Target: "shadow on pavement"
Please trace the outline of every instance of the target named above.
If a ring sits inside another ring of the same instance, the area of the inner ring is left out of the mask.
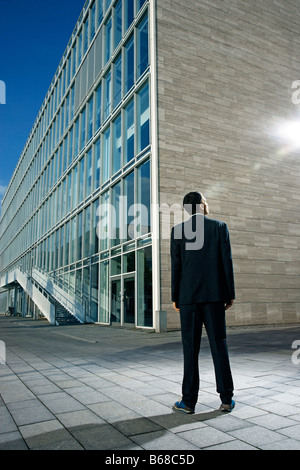
[[[166,414],[148,417],[142,417],[108,423],[107,422],[86,424],[79,425],[68,428],[61,427],[51,431],[42,432],[43,423],[38,423],[42,426],[32,427],[30,430],[30,426],[25,427],[23,434],[24,442],[18,434],[12,433],[12,439],[4,443],[0,443],[0,450],[116,450],[143,450],[144,446],[147,448],[147,444],[167,434],[169,429],[174,432],[175,428],[183,427],[200,421],[204,421],[215,418],[223,414],[217,410],[191,415],[185,415],[174,412]],[[183,448],[178,447],[178,439],[174,448],[172,445],[172,441],[176,440],[176,434],[169,433],[165,440],[165,447],[163,443],[159,445],[159,450],[169,450],[173,448],[179,450],[186,450],[193,446],[187,441],[181,440],[183,444]],[[155,446],[149,446],[155,451]]]

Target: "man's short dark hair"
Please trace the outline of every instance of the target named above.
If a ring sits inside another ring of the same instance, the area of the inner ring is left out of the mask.
[[[199,210],[199,207],[202,201],[202,197],[200,193],[198,192],[190,192],[184,196],[183,202],[183,206],[187,206],[186,208],[189,213],[191,208],[191,213],[194,214]]]

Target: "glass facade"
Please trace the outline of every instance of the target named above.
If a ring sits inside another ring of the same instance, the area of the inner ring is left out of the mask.
[[[0,257],[1,275],[19,267],[27,273],[34,267],[55,277],[68,295],[75,294],[85,302],[89,319],[93,322],[127,324],[143,327],[153,327],[152,302],[152,256],[150,208],[151,196],[150,87],[151,76],[149,64],[149,2],[137,0],[89,0],[85,5],[25,146],[2,203],[0,230]]]

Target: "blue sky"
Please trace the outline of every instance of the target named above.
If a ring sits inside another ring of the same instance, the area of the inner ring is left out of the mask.
[[[0,201],[12,175],[40,108],[85,2],[84,0],[0,0],[0,80],[5,82],[6,88],[6,104],[0,104]]]

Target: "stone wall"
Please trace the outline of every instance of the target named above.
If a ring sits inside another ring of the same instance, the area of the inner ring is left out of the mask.
[[[300,4],[298,0],[207,0],[157,0],[158,129],[159,133],[160,203],[174,204],[182,202],[183,195],[190,190],[199,190],[205,194],[210,208],[210,217],[225,221],[229,226],[234,262],[236,289],[236,303],[227,313],[227,323],[233,325],[295,323],[300,321],[300,168],[300,150],[294,149],[276,135],[275,130],[282,122],[300,118],[300,105],[292,103],[292,83],[300,78]],[[179,315],[171,308],[169,239],[161,241],[161,283],[162,309],[168,311],[168,328],[179,327]]]

